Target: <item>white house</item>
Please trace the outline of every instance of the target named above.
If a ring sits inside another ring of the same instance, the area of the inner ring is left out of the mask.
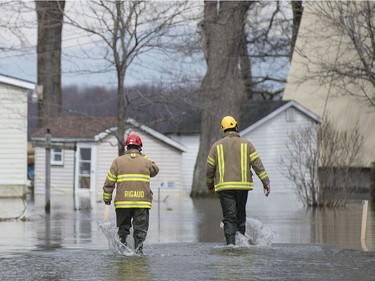
[[[52,150],[51,187],[52,192],[56,191],[69,192],[85,192],[89,191],[96,192],[97,198],[101,198],[102,185],[112,161],[117,155],[117,141],[111,133],[115,130],[115,118],[98,117],[91,119],[86,117],[69,116],[55,119],[55,123],[51,125],[52,143],[70,145],[77,149],[75,150],[57,148]],[[241,136],[250,140],[255,146],[260,155],[270,177],[273,192],[285,192],[292,193],[293,184],[282,173],[280,166],[280,160],[286,153],[290,133],[302,127],[310,126],[321,121],[318,116],[294,101],[264,101],[260,102],[249,102],[244,104],[242,120],[238,120]],[[191,114],[172,122],[160,124],[160,128],[154,124],[154,129],[137,123],[133,120],[128,120],[128,133],[132,130],[140,135],[144,144],[144,153],[157,162],[160,169],[159,175],[152,179],[151,185],[153,189],[160,187],[164,191],[181,191],[188,194],[191,190],[192,178],[199,145],[200,121],[200,114]],[[32,139],[35,146],[35,192],[44,192],[45,186],[45,164],[44,131],[35,132]],[[256,190],[261,191],[259,178],[254,177]]]
[[[244,104],[242,109],[243,115],[242,119],[238,121],[241,136],[249,140],[253,143],[261,158],[270,177],[273,192],[286,191],[290,192],[294,184],[284,176],[280,167],[280,159],[287,154],[287,145],[289,141],[289,136],[291,132],[303,127],[311,126],[320,122],[320,117],[311,111],[294,101],[267,101],[251,102],[251,101]],[[180,122],[179,124],[168,129],[163,129],[163,133],[187,147],[187,152],[183,153],[182,160],[183,172],[183,190],[190,191],[192,182],[194,166],[198,151],[199,146],[200,118],[198,114],[195,116],[191,116]],[[255,186],[262,186],[258,178],[254,176]],[[221,124],[218,124],[218,130]]]
[[[357,127],[359,133],[363,138],[363,145],[362,152],[358,156],[361,163],[354,162],[356,166],[360,165],[368,171],[366,176],[370,182],[370,169],[375,159],[375,131],[374,127],[375,119],[375,111],[373,106],[369,107],[363,100],[374,99],[374,88],[370,80],[364,75],[357,75],[366,66],[362,66],[362,60],[350,35],[345,32],[340,32],[328,21],[322,19],[322,14],[328,14],[333,17],[339,22],[342,15],[336,13],[338,8],[331,9],[336,6],[343,5],[340,0],[336,2],[324,1],[305,1],[303,13],[291,65],[283,97],[284,100],[294,100],[318,115],[329,121],[336,130],[341,131],[351,132]],[[356,69],[356,75],[346,77],[337,73],[350,64],[352,69]],[[328,69],[335,69],[332,74],[326,75],[325,79],[320,79],[318,74],[324,75]],[[371,46],[372,41],[363,39],[363,44]],[[358,33],[358,38],[369,38],[364,34]],[[367,2],[358,1],[358,9]],[[358,32],[367,30],[358,28]],[[359,16],[363,11],[357,10]],[[351,20],[345,23],[351,24]]]
[[[34,90],[35,84],[31,82],[0,74],[0,136],[0,197],[13,197],[24,196],[26,192],[27,180],[27,102],[28,90]]]
[[[97,199],[101,199],[102,193],[102,187],[112,162],[118,156],[117,141],[113,133],[116,129],[116,118],[110,117],[98,117],[94,118],[77,116],[65,116],[54,119],[51,125],[51,140],[55,147],[51,149],[51,192],[71,192],[93,194],[97,194]],[[182,155],[186,150],[185,146],[146,126],[140,124],[128,118],[126,135],[135,132],[141,137],[143,144],[143,153],[156,162],[160,169],[158,176],[151,179],[151,189],[161,187],[165,190],[177,191],[182,189]],[[33,134],[32,139],[35,150],[35,193],[43,193],[45,189],[45,129],[40,129]]]

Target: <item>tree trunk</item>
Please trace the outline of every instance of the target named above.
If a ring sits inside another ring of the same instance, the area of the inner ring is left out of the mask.
[[[204,196],[208,194],[205,182],[205,167],[208,153],[211,146],[221,135],[221,128],[220,123],[222,118],[226,115],[231,115],[235,118],[240,119],[240,109],[241,105],[246,98],[246,91],[240,74],[239,63],[241,43],[243,39],[243,27],[247,11],[250,6],[253,2],[247,1],[205,1],[204,12],[204,19],[201,25],[202,38],[205,40],[204,44],[207,63],[207,71],[200,88],[200,97],[202,106],[201,115],[201,125],[200,144],[197,158],[194,173],[191,197]]]
[[[293,16],[292,40],[291,45],[290,59],[291,61],[292,57],[294,51],[295,45],[297,39],[299,28],[301,22],[303,11],[303,6],[302,1],[291,1]]]
[[[117,97],[118,99],[117,104],[118,108],[117,119],[117,128],[118,150],[118,155],[120,156],[124,154],[125,150],[125,141],[124,137],[125,133],[125,106],[124,85],[125,75],[124,71],[123,71],[118,74],[118,78]]]
[[[124,50],[124,40],[126,33],[126,31],[121,23],[122,23],[123,12],[123,3],[119,1],[115,1],[115,11],[113,21],[113,25],[112,46],[113,56],[117,72],[117,79],[118,83],[117,92],[117,107],[117,128],[118,150],[118,155],[121,156],[125,153],[125,107],[126,109],[125,98],[124,86],[126,71],[126,63],[127,61],[126,50]],[[118,49],[118,45],[123,46]]]
[[[242,31],[242,39],[240,45],[240,69],[241,77],[243,81],[246,93],[246,96],[248,100],[252,100],[253,99],[252,78],[251,63],[249,54],[248,49],[247,34],[245,30],[245,26],[243,26]]]
[[[38,23],[37,56],[37,83],[39,91],[38,104],[38,128],[48,125],[50,119],[58,115],[61,111],[62,100],[61,87],[61,54],[62,32],[65,2],[66,1],[35,1]]]

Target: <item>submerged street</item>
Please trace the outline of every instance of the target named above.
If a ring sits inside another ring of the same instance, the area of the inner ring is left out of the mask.
[[[223,231],[220,227],[221,213],[219,201],[214,199],[202,199],[192,200],[189,196],[170,193],[166,195],[162,193],[159,207],[158,201],[154,199],[150,215],[150,227],[144,248],[144,256],[135,255],[130,242],[130,250],[122,251],[113,247],[117,240],[113,206],[110,207],[108,220],[105,220],[105,205],[84,196],[74,198],[71,194],[53,195],[51,199],[51,213],[47,216],[44,211],[44,197],[40,195],[27,199],[27,209],[20,219],[1,221],[0,246],[0,280],[185,280],[279,280],[371,280],[375,274],[375,251],[374,211],[370,205],[367,221],[365,245],[361,244],[361,229],[362,207],[361,201],[350,204],[347,208],[310,210],[304,207],[291,205],[283,193],[272,193],[272,201],[264,204],[262,194],[250,193],[247,210],[248,215],[246,237],[237,237],[236,246],[225,246]],[[23,211],[24,207],[20,199],[1,199],[0,212],[2,216]],[[249,245],[246,240],[250,240],[254,245]]]

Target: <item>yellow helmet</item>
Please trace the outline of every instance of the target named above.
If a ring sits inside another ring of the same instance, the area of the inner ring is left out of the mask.
[[[221,127],[223,131],[224,131],[231,128],[235,128],[237,125],[237,123],[235,119],[231,116],[226,116],[222,119],[221,123]]]

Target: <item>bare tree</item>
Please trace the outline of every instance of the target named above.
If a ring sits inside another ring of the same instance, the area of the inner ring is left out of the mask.
[[[37,59],[38,67],[37,65],[38,104],[38,127],[43,127],[47,125],[50,119],[57,116],[61,111],[62,100],[61,85],[61,55],[62,33],[65,1],[35,1],[35,5],[38,21]]]
[[[289,137],[289,143],[287,147],[287,153],[280,161],[281,166],[285,176],[294,182],[297,194],[301,201],[308,206],[327,206],[332,207],[345,206],[351,195],[360,189],[360,174],[359,163],[360,155],[363,145],[363,138],[355,128],[349,132],[335,130],[329,121],[325,121],[316,127],[310,127],[302,128],[297,131],[292,132]]]
[[[0,19],[0,37],[1,41],[0,46],[0,50],[5,53],[6,52],[11,52],[20,50],[24,47],[30,45],[25,34],[25,28],[28,22],[22,17],[30,10],[24,2],[18,1],[0,1],[0,8],[2,12],[2,15]]]
[[[128,104],[127,92],[125,90],[125,85],[126,75],[130,65],[144,53],[153,49],[162,48],[162,36],[166,34],[175,25],[175,20],[183,11],[186,7],[186,2],[164,3],[145,1],[90,1],[85,9],[80,9],[79,14],[75,16],[69,16],[68,23],[91,34],[94,36],[98,46],[104,51],[103,57],[107,63],[102,70],[98,69],[94,71],[110,71],[115,69],[117,82],[117,126],[118,152],[121,156],[124,152],[124,136],[125,132],[124,123],[126,116],[126,108]],[[81,11],[87,11],[86,15]]]
[[[191,196],[199,196],[202,194],[207,194],[204,175],[207,155],[211,145],[220,135],[220,121],[223,116],[231,114],[236,118],[240,117],[238,110],[243,102],[246,98],[246,93],[244,85],[242,81],[238,64],[239,63],[241,42],[243,39],[243,28],[247,12],[249,8],[253,3],[248,1],[206,1],[204,4],[204,20],[200,23],[201,29],[202,42],[207,64],[207,72],[201,84],[200,93],[201,102],[203,109],[201,112],[202,120],[201,127],[200,144],[196,164],[195,166]]]
[[[247,90],[249,100],[269,100],[280,99],[284,90],[292,47],[291,43],[293,39],[292,9],[290,2],[270,1],[260,1],[251,6],[248,12],[245,28],[246,38],[246,45],[248,56],[241,56],[241,72],[242,70],[246,76],[248,65],[242,61],[246,59],[250,60],[251,70],[251,75],[244,78],[245,86]]]
[[[312,127],[307,127],[292,132],[289,137],[289,143],[287,146],[287,154],[281,158],[280,163],[282,168],[282,172],[285,173],[286,177],[291,180],[295,184],[297,195],[303,203],[309,206],[317,206],[319,198],[318,161],[317,139],[316,134],[316,128]]]
[[[312,28],[305,31],[310,36],[314,36],[322,39],[319,41],[329,42],[325,46],[319,45],[315,47],[307,46],[309,49],[314,48],[314,56],[306,56],[304,46],[295,51],[306,59],[306,67],[309,73],[300,78],[301,82],[308,80],[316,81],[322,85],[325,84],[335,88],[338,95],[351,95],[361,100],[373,110],[375,106],[375,31],[375,3],[371,1],[323,1],[321,2],[308,3],[310,13],[319,20],[321,28],[315,29]]]

